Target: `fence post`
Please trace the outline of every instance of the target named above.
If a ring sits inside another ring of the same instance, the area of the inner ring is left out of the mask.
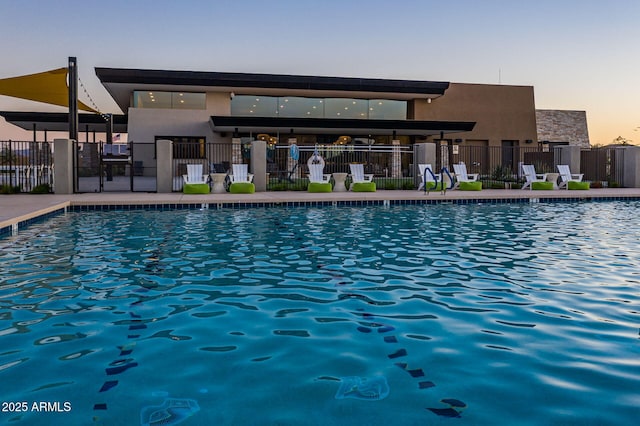
[[[581,147],[568,145],[565,145],[556,147],[556,149],[559,149],[560,155],[557,164],[564,165],[568,165],[572,173],[579,173],[581,169]]]
[[[419,186],[418,177],[418,164],[430,164],[433,168],[434,173],[438,173],[439,171],[434,169],[438,166],[436,166],[436,143],[418,143],[414,145],[413,173],[414,179],[414,183]]]
[[[624,149],[623,185],[624,187],[631,188],[640,188],[640,147],[634,146],[622,148]]]
[[[299,158],[295,159],[289,154],[291,151],[291,146],[297,144],[297,138],[293,137],[289,137],[287,143],[288,147],[287,154],[287,171],[292,171],[296,165],[299,161]],[[294,173],[291,174],[291,178],[295,177],[297,178],[302,177],[299,164]]]
[[[236,137],[232,138],[232,154],[231,163],[234,164],[241,164],[243,163],[242,154],[242,143],[241,138],[234,138]]]
[[[173,190],[173,176],[174,172],[173,161],[173,142],[170,140],[157,140],[157,167],[156,171],[157,175],[157,193],[171,193]]]
[[[251,170],[254,175],[253,180],[256,192],[262,192],[266,191],[266,142],[261,140],[254,140],[251,144]]]
[[[67,139],[54,139],[54,186],[53,191],[57,194],[73,194],[74,184],[73,186],[74,172],[73,168],[74,160],[74,148],[75,144],[73,140]]]
[[[402,178],[401,167],[401,159],[400,140],[395,140],[395,138],[392,142],[392,148],[391,171],[391,178]]]

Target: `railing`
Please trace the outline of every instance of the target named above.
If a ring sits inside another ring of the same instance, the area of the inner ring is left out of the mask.
[[[221,173],[227,173],[230,171],[233,157],[233,146],[228,143],[203,143],[195,142],[193,143],[181,143],[173,145],[173,166],[172,164],[173,191],[182,191],[183,177],[187,172],[187,164],[202,164],[204,174]],[[242,151],[238,154],[243,158],[243,162],[248,162],[249,153],[241,147],[237,147]]]
[[[155,143],[123,143],[107,144],[103,142],[74,142],[76,177],[74,192],[101,192],[116,191],[155,192],[157,188],[156,179]]]
[[[451,171],[453,164],[462,162],[466,164],[467,172],[471,174],[478,174],[480,179],[483,183],[483,188],[495,188],[518,187],[524,180],[520,168],[521,164],[533,164],[537,173],[546,173],[557,172],[556,166],[559,155],[558,151],[552,148],[547,151],[537,147],[503,146],[463,146],[447,145],[441,147],[440,155],[436,155],[438,161],[436,165],[437,171],[444,167]]]
[[[341,173],[350,173],[350,163],[359,163],[364,165],[365,174],[373,174],[377,189],[415,189],[416,185],[413,178],[413,147],[408,145],[338,145],[298,146],[299,156],[297,160],[292,158],[290,145],[274,145],[267,147],[267,171],[269,175],[267,190],[306,190],[308,183],[308,170],[307,163],[316,151],[322,158],[325,164],[323,172],[328,174]]]
[[[436,153],[435,169],[440,170],[444,167],[451,171],[454,163],[465,162],[468,173],[477,173],[485,188],[517,188],[525,181],[520,168],[522,164],[533,164],[537,173],[557,173],[557,166],[561,161],[560,147],[530,146],[469,146],[443,145]],[[366,174],[373,174],[378,189],[416,189],[413,155],[413,147],[408,145],[321,145],[316,148],[325,163],[324,173],[350,173],[349,163],[362,163]],[[184,144],[174,148],[173,173],[174,182],[173,191],[179,191],[182,187],[182,175],[186,173],[186,164],[203,164],[203,173],[227,173],[234,159],[250,164],[250,150],[244,145],[235,147],[228,143],[197,143],[192,146]],[[291,145],[267,145],[267,191],[288,190],[306,190],[308,183],[307,161],[314,153],[316,146],[298,146],[297,159],[292,156]],[[622,182],[623,150],[615,148],[583,150],[580,173],[584,173],[584,179],[604,185],[620,186]]]
[[[581,168],[580,173],[584,174],[583,180],[592,181],[592,187],[606,186],[611,187],[619,187],[623,185],[624,167],[624,148],[616,147],[609,148],[605,147],[601,148],[596,148],[586,149],[581,151]]]
[[[349,163],[364,163],[366,173],[374,174],[374,181],[379,189],[411,189],[416,187],[412,177],[412,164],[413,152],[411,146],[396,145],[392,146],[372,145],[331,145],[329,146],[318,146],[318,152],[325,162],[325,173],[350,173]],[[182,175],[186,174],[186,164],[202,164],[204,174],[215,173],[228,173],[234,158],[245,163],[250,163],[250,150],[241,145],[234,148],[239,152],[233,152],[234,147],[227,143],[199,143],[187,144],[183,143],[177,148],[174,144],[173,175],[173,191],[182,190]],[[297,146],[297,158],[293,157],[290,145],[267,145],[266,153],[267,191],[292,190],[306,190],[308,185],[308,173],[307,162],[317,148],[313,146]]]
[[[54,173],[52,143],[46,142],[20,141],[0,141],[0,192],[10,193],[21,192],[30,192],[45,193],[52,192]]]

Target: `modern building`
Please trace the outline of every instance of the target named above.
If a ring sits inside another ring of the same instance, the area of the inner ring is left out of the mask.
[[[268,140],[270,144],[303,147],[347,145],[412,147],[416,144],[435,142],[438,146],[465,147],[465,155],[448,158],[454,161],[467,161],[484,173],[491,173],[497,163],[517,173],[517,164],[523,160],[519,148],[542,149],[543,141],[547,145],[576,145],[584,148],[589,146],[585,112],[578,111],[536,111],[533,86],[525,86],[453,83],[449,82],[341,77],[109,68],[96,68],[96,75],[123,112],[113,118],[114,131],[127,134],[129,142],[133,143],[137,164],[143,164],[145,175],[156,175],[157,140],[172,140],[174,149],[173,177],[180,176],[185,164],[196,158],[209,166],[208,172],[212,172],[212,157],[226,157],[227,162],[243,161],[241,147],[256,139]],[[7,121],[29,130],[35,130],[62,129],[67,121],[63,114],[0,112]],[[415,161],[408,157],[398,160],[394,157],[372,173],[395,177],[414,176]],[[90,132],[99,132],[103,125],[100,116],[89,119],[81,113],[79,129],[86,142],[90,142]],[[212,145],[229,147],[223,155],[210,154]],[[442,164],[448,148],[437,150],[436,164]]]
[[[232,137],[250,137],[264,133],[296,138],[298,144],[325,144],[335,142],[339,136],[348,136],[354,139],[375,139],[376,143],[390,143],[395,139],[407,144],[437,139],[458,140],[464,144],[483,146],[519,145],[538,141],[533,86],[487,85],[424,81],[259,74],[97,68],[96,73],[101,82],[127,116],[129,140],[150,142],[162,137],[177,141],[198,141],[213,142],[230,141]]]

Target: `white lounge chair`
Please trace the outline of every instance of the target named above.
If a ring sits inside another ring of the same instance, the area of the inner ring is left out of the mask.
[[[523,164],[522,167],[523,174],[525,177],[526,181],[521,189],[526,189],[528,186],[531,191],[532,187],[532,183],[537,182],[543,182],[547,180],[547,174],[545,173],[542,174],[536,173],[534,165],[529,165]]]
[[[571,181],[582,182],[584,174],[575,174],[571,173],[569,165],[556,165],[559,172],[561,181],[558,187],[560,188],[564,188],[568,189],[568,183]]]
[[[353,183],[372,182],[374,174],[364,174],[364,164],[356,164],[352,163],[350,165],[351,177]]]
[[[230,178],[230,182],[229,191],[232,193],[241,193],[250,194],[255,192],[255,186],[253,182],[253,174],[248,173],[248,165],[244,164],[233,164],[232,167],[233,174],[229,176]]]
[[[458,187],[461,182],[474,182],[478,180],[480,174],[468,174],[465,163],[453,164],[455,177],[456,177],[455,187]]]
[[[373,184],[370,189],[369,187],[366,191],[375,191],[375,184],[373,181],[373,174],[364,174],[364,165],[362,164],[353,163],[349,164],[351,173],[351,181],[350,190],[354,190],[355,183],[356,184],[364,183]]]
[[[309,173],[308,177],[310,183],[329,183],[331,176],[331,174],[323,174],[324,168],[323,164],[308,164]]]
[[[208,183],[208,175],[203,173],[203,164],[187,164],[187,174],[183,175],[184,183],[189,184],[197,184]]]
[[[231,184],[232,183],[253,182],[253,174],[248,173],[248,164],[232,164],[232,175],[230,175]]]
[[[418,191],[424,189],[425,183],[433,183],[434,190],[437,186],[438,180],[438,176],[433,171],[431,164],[418,164],[418,171],[420,182],[418,187]]]

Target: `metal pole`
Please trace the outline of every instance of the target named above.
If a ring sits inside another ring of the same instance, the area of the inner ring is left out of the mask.
[[[69,115],[69,139],[76,141],[78,140],[78,82],[77,61],[75,57],[69,57],[68,73]]]
[[[113,123],[112,114],[106,114],[106,144],[109,145],[109,152],[108,156],[112,156],[113,151],[111,150],[113,142],[113,136],[112,138],[113,130]],[[113,173],[112,164],[108,163],[106,166],[106,175],[107,173],[106,180],[109,181],[113,181]]]

